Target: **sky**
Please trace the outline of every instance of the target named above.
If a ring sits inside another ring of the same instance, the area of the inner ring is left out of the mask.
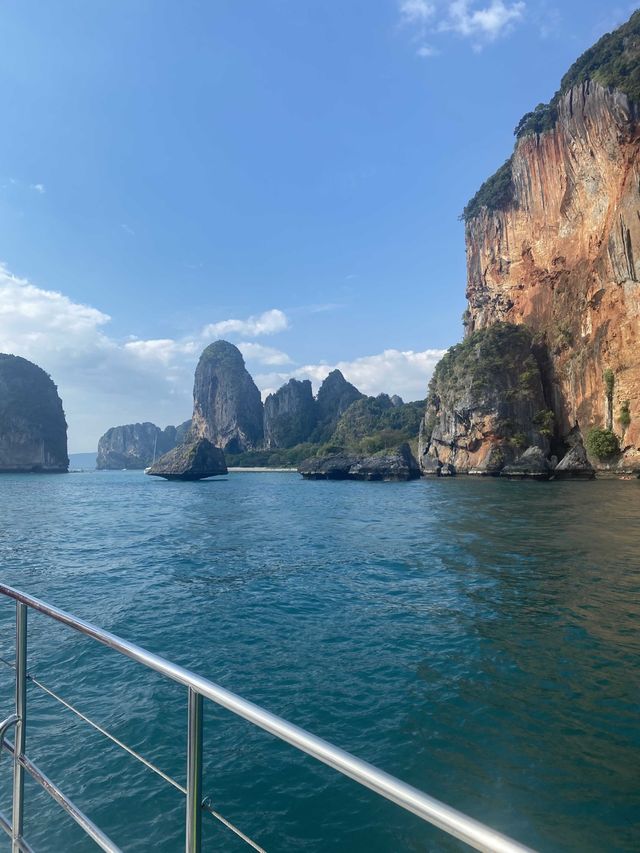
[[[336,366],[365,393],[398,393],[407,400],[424,398],[430,373],[444,350],[461,339],[465,284],[464,230],[458,215],[479,186],[512,152],[514,127],[523,114],[552,95],[572,61],[604,33],[626,20],[636,5],[594,0],[133,0],[5,0],[0,6],[0,111],[0,350],[32,359],[53,376],[65,405],[71,453],[95,450],[99,436],[112,425],[149,420],[163,426],[190,418],[194,368],[201,349],[219,336],[238,344],[263,395],[292,377],[313,379],[314,387]]]

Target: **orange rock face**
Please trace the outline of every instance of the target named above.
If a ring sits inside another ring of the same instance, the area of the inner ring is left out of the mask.
[[[528,136],[518,141],[513,160],[514,199],[506,210],[483,210],[466,224],[469,318],[469,332],[502,321],[527,325],[549,354],[544,387],[563,436],[577,426],[584,435],[591,426],[613,427],[624,449],[622,464],[640,465],[640,128],[637,111],[624,94],[587,82],[567,92],[560,102],[557,127],[539,136]],[[615,377],[612,404],[608,402],[603,373],[611,369]],[[625,429],[618,419],[623,401],[629,401],[630,423]]]

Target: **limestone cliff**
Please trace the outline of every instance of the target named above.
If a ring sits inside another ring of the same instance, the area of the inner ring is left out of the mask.
[[[233,453],[259,448],[263,441],[263,407],[260,392],[246,369],[242,355],[235,345],[219,339],[203,351],[196,368],[194,386],[194,407],[192,421],[192,438],[206,438],[215,446]]]
[[[289,448],[301,443],[307,441],[317,422],[317,409],[312,390],[311,382],[307,380],[300,381],[292,378],[276,392],[267,396],[264,406],[264,445],[265,449]]]
[[[311,436],[311,440],[317,442],[327,441],[331,436],[341,415],[356,401],[365,398],[363,394],[353,385],[346,380],[340,370],[334,368],[323,381],[318,391],[317,398],[318,425]]]
[[[421,467],[425,473],[460,472],[491,475],[499,473],[504,466],[514,462],[526,448],[537,447],[547,453],[554,417],[546,408],[540,369],[533,352],[531,335],[526,328],[508,324],[498,323],[485,330],[476,331],[455,347],[451,348],[437,366],[431,383],[425,420],[422,427],[419,445]]]
[[[547,384],[561,434],[568,434],[576,425],[583,431],[594,425],[613,425],[626,399],[633,417],[624,437],[625,456],[640,455],[640,289],[636,265],[640,260],[640,154],[636,108],[621,93],[607,91],[594,82],[586,82],[568,92],[560,101],[557,127],[539,136],[525,136],[517,145],[512,164],[513,200],[504,210],[484,210],[466,224],[468,278],[469,330],[480,329],[498,321],[527,324],[545,343],[550,357]],[[616,381],[610,406],[604,382],[605,370],[612,370]]]
[[[101,470],[110,469],[143,469],[152,464],[154,458],[158,458],[183,442],[190,428],[191,422],[187,421],[177,427],[170,425],[163,430],[149,422],[124,425],[110,428],[99,440],[96,467]]]
[[[44,370],[23,358],[12,355],[0,354],[0,472],[66,472],[69,464],[67,452],[67,426],[61,401],[54,383]]]
[[[638,99],[640,95],[640,13],[636,13],[623,28],[604,37],[571,67],[554,99],[525,116],[516,130],[518,139],[513,156],[477,193],[465,210],[468,283],[468,309],[465,320],[468,335],[502,322],[527,326],[533,334],[542,371],[545,403],[555,413],[556,447],[566,447],[566,439],[596,427],[614,429],[620,440],[622,452],[614,461],[618,467],[640,467],[640,129]]]

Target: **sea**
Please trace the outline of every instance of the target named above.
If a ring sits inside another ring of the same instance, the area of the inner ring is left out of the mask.
[[[631,852],[640,848],[640,481],[513,482],[465,477],[404,483],[308,482],[293,473],[237,473],[197,483],[166,482],[137,472],[80,470],[66,475],[0,475],[0,578],[6,582],[179,663],[540,851]],[[204,791],[215,809],[267,851],[277,851],[458,851],[464,845],[209,701],[205,703]],[[184,796],[31,683],[28,689],[27,755],[125,851],[167,853],[184,849]],[[38,614],[29,613],[28,669],[32,676],[184,785],[187,689]],[[25,837],[37,853],[77,853],[96,849],[48,794],[27,777],[25,789]],[[0,718],[13,710],[14,603],[0,598]],[[220,822],[203,815],[204,851],[251,849]],[[0,809],[10,816],[11,759],[5,752],[0,759]]]

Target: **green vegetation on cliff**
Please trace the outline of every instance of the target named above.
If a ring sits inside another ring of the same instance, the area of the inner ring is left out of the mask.
[[[394,406],[387,394],[382,394],[377,397],[368,397],[354,402],[340,418],[331,440],[332,444],[357,452],[373,453],[411,441],[417,437],[421,420],[424,413],[424,401],[410,403]]]
[[[478,191],[464,209],[461,218],[466,222],[478,215],[482,207],[490,210],[503,209],[509,205],[513,198],[512,156],[488,179],[483,183]]]
[[[594,45],[581,55],[562,78],[560,87],[549,103],[541,103],[532,111],[525,114],[516,127],[514,133],[518,139],[532,135],[538,135],[553,129],[558,117],[559,100],[572,88],[591,79],[604,87],[617,90],[627,95],[631,101],[640,103],[640,11],[638,9],[624,25],[611,33],[607,33]],[[461,217],[466,223],[477,216],[484,207],[490,210],[505,210],[513,200],[512,157],[494,175],[485,182],[465,207]]]
[[[587,81],[592,80],[604,87],[617,90],[627,95],[632,101],[640,102],[640,9],[632,15],[628,22],[616,30],[601,37],[598,42],[581,55],[564,76],[559,89],[548,104],[539,104],[534,111],[525,114],[518,124],[514,132],[517,138],[542,133],[553,128],[557,120],[559,102],[562,96],[572,88]]]
[[[532,340],[531,333],[525,326],[505,323],[497,323],[487,328],[475,331],[460,343],[450,348],[436,367],[429,386],[430,396],[428,402],[436,403],[436,396],[447,406],[452,406],[468,393],[479,397],[487,390],[495,387],[498,379],[515,378],[510,388],[504,390],[505,400],[528,399],[539,380],[539,367],[531,352]]]
[[[421,419],[424,413],[425,401],[394,405],[386,393],[376,397],[363,397],[352,402],[339,418],[335,427],[327,437],[283,449],[252,451],[239,454],[226,453],[228,467],[286,467],[295,466],[305,458],[341,452],[372,454],[396,448],[404,443],[416,443]]]
[[[618,454],[620,450],[619,438],[610,429],[592,428],[587,435],[586,442],[587,448],[590,454],[600,459],[608,459]]]
[[[621,405],[618,419],[619,423],[622,428],[623,432],[628,428],[631,422],[630,404],[630,400],[624,400]]]

